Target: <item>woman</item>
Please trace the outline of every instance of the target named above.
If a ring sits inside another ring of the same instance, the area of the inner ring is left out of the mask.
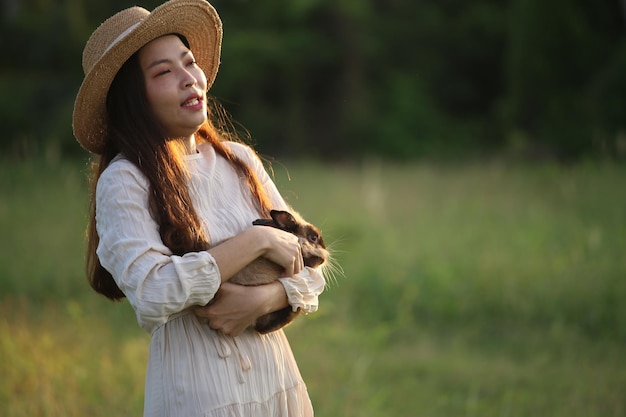
[[[87,259],[91,287],[111,299],[127,298],[135,311],[140,326],[152,334],[146,381],[144,416],[312,416],[311,402],[282,329],[262,336],[250,327],[260,315],[289,306],[304,313],[315,312],[325,280],[317,271],[302,266],[302,257],[296,236],[274,228],[249,226],[255,218],[266,217],[270,208],[289,210],[252,148],[226,140],[225,134],[210,120],[206,93],[217,73],[222,32],[220,20],[214,8],[203,0],[171,0],[150,12],[138,7],[123,10],[104,22],[90,37],[83,52],[84,80],[77,95],[73,120],[74,133],[81,146],[100,157],[92,172],[92,202]],[[284,278],[267,286],[245,287],[227,282],[235,273],[261,255],[284,267]]]

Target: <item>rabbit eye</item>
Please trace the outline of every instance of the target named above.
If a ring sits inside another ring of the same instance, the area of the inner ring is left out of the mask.
[[[314,243],[314,244],[318,242],[318,235],[312,234],[308,236],[308,240],[312,243]]]

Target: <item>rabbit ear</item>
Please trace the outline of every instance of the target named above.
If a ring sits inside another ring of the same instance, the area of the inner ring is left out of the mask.
[[[298,230],[298,224],[293,215],[287,211],[271,210],[270,214],[274,221],[280,229],[294,233]]]
[[[262,219],[257,219],[252,222],[253,225],[258,226],[256,225],[263,226],[267,226],[276,227],[276,224],[273,219],[272,219],[260,218]]]

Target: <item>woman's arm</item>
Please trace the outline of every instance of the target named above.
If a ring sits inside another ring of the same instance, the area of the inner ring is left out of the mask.
[[[297,237],[292,234],[278,229],[266,227],[249,227],[237,235],[208,250],[216,262],[220,271],[222,282],[226,282],[239,271],[259,257],[264,257],[281,266],[285,269],[286,276],[291,276],[300,272],[304,266],[300,247]]]
[[[285,274],[285,277],[279,279],[286,292],[289,303],[295,312],[298,308],[305,314],[311,313],[316,311],[318,307],[318,298],[325,286],[325,280],[320,271],[306,267],[299,273],[292,275]],[[265,190],[273,204],[274,209],[290,211],[293,210],[285,201],[265,169],[260,159],[252,149],[244,145],[235,143],[231,145],[234,151],[252,167],[262,184]]]
[[[221,283],[220,271],[215,259],[207,252],[196,252],[178,256],[174,255],[161,239],[158,225],[151,216],[148,202],[149,190],[148,181],[133,164],[126,160],[122,159],[111,163],[98,180],[96,191],[96,224],[99,240],[97,255],[103,267],[109,271],[135,311],[139,325],[149,332],[168,320],[170,316],[194,305],[206,304],[213,298]]]
[[[215,302],[208,306],[195,308],[195,314],[209,319],[209,325],[212,329],[221,331],[232,336],[236,336],[255,323],[257,318],[268,313],[279,310],[289,305],[284,287],[278,281],[270,284],[255,286],[245,286],[228,283],[223,283],[215,297]]]
[[[269,312],[278,310],[290,305],[294,311],[299,310],[305,314],[315,312],[318,307],[318,296],[323,291],[325,284],[324,278],[319,271],[309,268],[304,268],[300,271],[292,274],[288,272],[275,283],[256,287],[246,287],[227,283],[222,285],[213,303],[209,306],[197,308],[195,312],[198,316],[207,317],[211,327],[232,335],[236,335],[255,322],[257,318]],[[264,169],[262,163],[250,149],[240,144],[232,144],[233,150],[253,168],[261,181],[276,209],[292,210],[285,202],[267,173]],[[226,247],[220,248],[225,250],[224,257],[237,256],[236,247]],[[252,229],[267,230],[278,230],[273,228],[259,227],[253,227]],[[241,267],[248,264],[244,263]]]
[[[97,229],[100,240],[97,252],[100,262],[111,273],[120,289],[124,292],[136,313],[139,324],[148,331],[167,321],[171,315],[195,305],[204,305],[213,299],[221,284],[229,279],[234,273],[259,256],[266,256],[294,273],[298,273],[302,268],[300,249],[294,236],[276,229],[251,227],[232,238],[206,251],[188,253],[183,256],[176,256],[162,243],[157,224],[149,213],[148,200],[149,184],[136,167],[126,160],[120,160],[110,165],[100,178],[96,193],[96,217]]]

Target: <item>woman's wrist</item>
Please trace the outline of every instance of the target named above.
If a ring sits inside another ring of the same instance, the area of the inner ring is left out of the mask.
[[[265,304],[264,306],[265,312],[264,314],[280,310],[289,305],[288,299],[284,286],[278,281],[273,282],[273,283],[261,286],[266,292],[265,297],[264,295]]]
[[[258,226],[251,226],[245,231],[251,234],[251,239],[255,244],[256,250],[258,255],[261,256],[265,255],[270,248],[271,244],[264,229]]]
[[[223,242],[209,249],[208,251],[216,261],[223,282],[227,281],[234,275],[248,264],[264,254],[268,250],[269,244],[267,238],[254,227],[251,226],[234,237]]]

